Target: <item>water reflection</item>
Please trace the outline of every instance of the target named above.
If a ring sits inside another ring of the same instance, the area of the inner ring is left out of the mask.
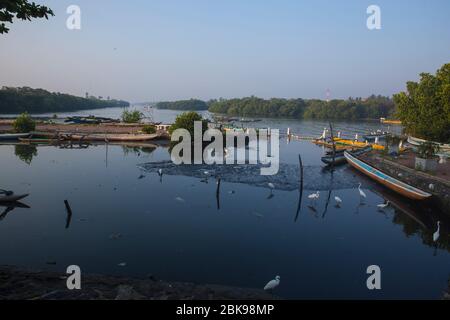
[[[19,208],[30,209],[31,207],[23,203],[19,202],[11,202],[9,203],[0,203],[0,221],[4,220],[10,212],[17,208]]]
[[[22,161],[28,164],[29,165],[31,165],[33,158],[33,157],[37,156],[38,152],[37,150],[37,146],[33,145],[18,144],[14,146],[15,150],[15,155]]]

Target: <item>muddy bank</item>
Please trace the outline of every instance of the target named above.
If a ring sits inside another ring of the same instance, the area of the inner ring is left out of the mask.
[[[48,132],[53,133],[60,132],[83,133],[97,134],[101,133],[122,134],[135,134],[141,132],[144,126],[139,124],[97,124],[99,125],[91,124],[48,124],[36,122],[36,127],[35,131],[42,132]],[[2,121],[0,124],[0,133],[12,132],[13,128],[12,123],[7,121]]]
[[[204,164],[200,165],[176,165],[170,161],[160,161],[141,164],[137,166],[146,172],[157,173],[161,169],[164,175],[182,176],[199,178],[206,182],[209,178],[213,183],[216,177],[225,182],[243,184],[270,189],[268,183],[272,183],[274,189],[278,190],[289,191],[298,190],[300,186],[300,172],[299,165],[295,165],[283,163],[279,164],[279,170],[276,175],[266,176],[261,175],[261,168],[264,166],[260,164],[252,165],[248,164],[222,165],[208,165]],[[304,166],[304,190],[327,190],[348,189],[357,187],[359,182],[358,178],[354,175],[348,173],[349,167],[338,167],[332,174],[321,166]]]
[[[67,274],[42,271],[26,270],[8,266],[0,266],[0,300],[19,300],[97,300],[196,300],[231,300],[238,299],[261,300],[270,300],[275,298],[270,294],[258,289],[251,289],[213,285],[162,281],[150,276],[144,279],[98,275],[93,274],[89,275],[82,274],[81,284],[82,290],[68,290],[66,284]]]

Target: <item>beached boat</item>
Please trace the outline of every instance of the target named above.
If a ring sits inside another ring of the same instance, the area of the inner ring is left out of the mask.
[[[0,140],[7,140],[11,141],[14,140],[18,140],[20,138],[26,138],[30,136],[30,133],[15,133],[13,134],[0,134]]]
[[[6,195],[4,196],[0,195],[0,203],[15,202],[20,200],[28,196],[28,194],[23,194],[25,195]]]
[[[347,161],[344,155],[345,150],[340,151],[337,151],[334,158],[334,165],[339,165],[347,163]],[[333,158],[332,154],[330,155],[328,151],[328,155],[325,156],[321,158],[321,161],[326,164],[329,165],[333,164]],[[370,146],[363,149],[355,150],[357,151],[352,152],[352,154],[356,155],[360,155],[371,150],[372,149]]]
[[[66,139],[77,141],[98,141],[125,142],[130,141],[128,142],[139,141],[147,141],[154,140],[160,137],[160,134],[89,134],[83,135],[78,134],[74,134],[66,137]]]
[[[366,162],[362,160],[355,155],[348,152],[344,152],[344,155],[350,165],[374,180],[380,183],[390,189],[410,199],[419,200],[424,200],[431,197],[433,195],[401,181],[391,176],[372,166]]]
[[[422,143],[431,142],[423,139],[417,138],[410,136],[408,136],[407,142],[412,145],[416,146],[420,146]],[[438,144],[442,152],[450,152],[450,144],[445,144],[434,142],[432,143]]]

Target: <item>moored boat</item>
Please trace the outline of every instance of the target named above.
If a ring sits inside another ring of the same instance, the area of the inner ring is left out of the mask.
[[[347,161],[344,155],[345,149],[341,152],[337,151],[334,158],[334,165],[338,165],[345,164]],[[329,165],[333,164],[333,158],[332,154],[327,154],[327,155],[321,158],[321,161],[326,164]],[[360,155],[371,150],[372,149],[370,146],[363,149],[356,150],[353,154],[358,155]]]
[[[401,181],[385,173],[364,161],[359,158],[355,155],[348,152],[344,152],[344,155],[350,165],[364,174],[388,188],[410,199],[417,200],[424,200],[431,197],[433,195]]]
[[[0,134],[0,140],[10,140],[8,141],[18,140],[20,138],[26,138],[30,136],[30,133],[15,133],[11,134]]]

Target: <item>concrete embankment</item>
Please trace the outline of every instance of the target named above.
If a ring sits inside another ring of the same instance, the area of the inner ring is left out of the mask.
[[[366,154],[362,157],[365,161],[386,173],[399,180],[432,194],[434,195],[429,201],[441,211],[450,217],[450,172],[447,172],[450,167],[448,163],[439,169],[439,174],[433,174],[420,171],[413,169],[413,154],[406,154],[396,158],[389,157],[376,152],[371,152]]]

